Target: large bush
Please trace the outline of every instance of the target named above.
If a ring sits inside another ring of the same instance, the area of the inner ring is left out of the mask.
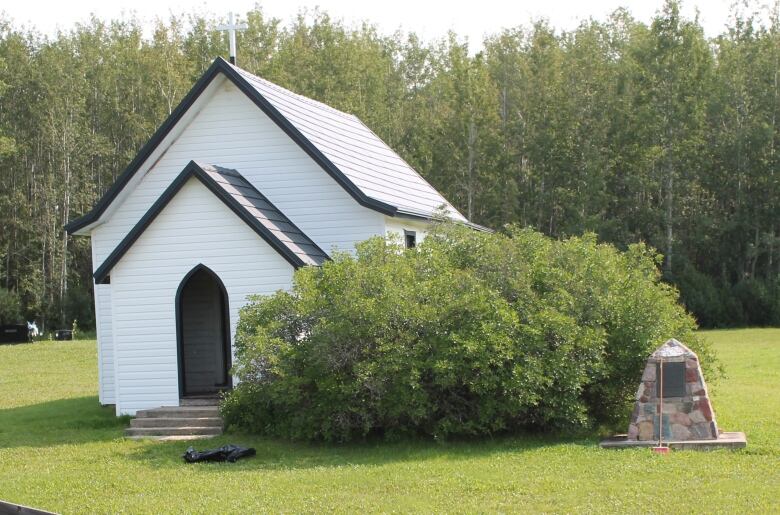
[[[21,320],[21,305],[20,300],[17,294],[4,288],[0,288],[0,325],[5,324],[18,324]]]
[[[732,305],[728,309],[724,304],[728,297],[724,292],[724,288],[717,285],[711,277],[698,271],[691,264],[686,264],[681,273],[676,275],[673,280],[679,290],[682,304],[696,317],[698,324],[705,327],[717,327],[728,325],[731,321],[740,319],[741,315]]]
[[[707,356],[694,331],[694,322],[677,303],[677,292],[659,281],[656,255],[640,244],[623,253],[608,245],[598,244],[593,236],[557,242],[529,230],[510,229],[507,234],[486,234],[444,224],[412,251],[377,237],[359,246],[356,257],[340,253],[322,267],[297,270],[292,291],[256,298],[242,310],[237,334],[235,371],[240,381],[222,406],[227,422],[256,432],[297,439],[350,440],[375,433],[388,437],[417,433],[437,437],[486,434],[521,428],[563,430],[579,429],[626,420],[646,356],[669,337],[676,337]]]
[[[675,275],[672,279],[679,289],[682,303],[696,317],[699,324],[704,327],[769,326],[780,325],[780,276],[773,278],[746,278],[733,285],[722,281],[715,281],[710,277],[698,271],[690,264],[686,264],[680,273]]]
[[[780,323],[777,317],[778,305],[780,305],[780,297],[774,285],[755,279],[745,279],[735,285],[732,289],[732,296],[741,306],[745,322],[749,325],[768,325]]]

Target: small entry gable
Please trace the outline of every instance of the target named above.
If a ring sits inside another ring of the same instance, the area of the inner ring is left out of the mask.
[[[235,170],[212,165],[201,164],[191,161],[169,186],[94,273],[95,282],[100,284],[107,280],[111,270],[189,179],[196,178],[284,258],[296,268],[308,265],[320,266],[329,256],[296,226],[263,195]]]

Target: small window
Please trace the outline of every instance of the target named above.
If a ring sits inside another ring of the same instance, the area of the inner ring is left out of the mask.
[[[405,247],[408,248],[412,248],[416,247],[416,232],[414,231],[410,231],[406,230],[404,231],[405,237]]]

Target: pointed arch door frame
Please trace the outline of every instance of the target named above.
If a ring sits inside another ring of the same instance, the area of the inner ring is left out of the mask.
[[[197,395],[197,393],[187,391],[183,334],[183,321],[181,299],[184,288],[195,274],[202,271],[208,274],[217,284],[221,294],[221,300],[220,313],[222,318],[221,341],[225,380],[224,389],[232,389],[233,382],[230,372],[232,365],[232,356],[230,338],[230,328],[229,299],[223,282],[215,272],[201,263],[189,271],[180,282],[176,292],[175,303],[177,349],[177,361],[179,396],[181,398],[191,395]]]

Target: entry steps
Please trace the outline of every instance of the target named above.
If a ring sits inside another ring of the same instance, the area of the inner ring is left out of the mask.
[[[126,437],[134,439],[187,440],[209,438],[222,434],[223,430],[223,421],[219,412],[218,398],[193,398],[181,400],[180,406],[166,406],[145,410],[139,410],[131,421],[130,426],[125,431]]]

